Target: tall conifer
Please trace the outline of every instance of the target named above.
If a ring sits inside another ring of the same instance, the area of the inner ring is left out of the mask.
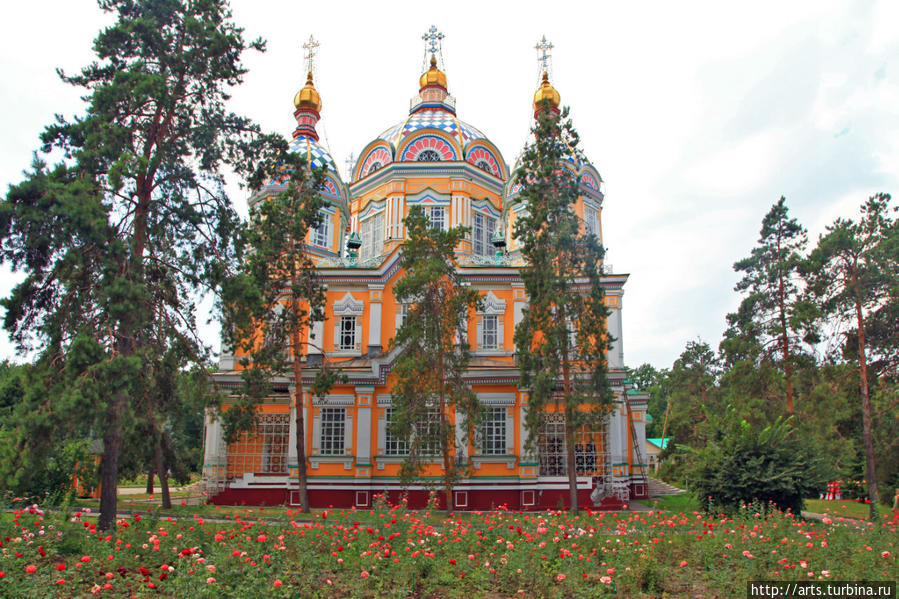
[[[43,150],[63,150],[64,163],[49,169],[39,161],[23,183],[10,189],[0,217],[2,261],[26,272],[26,278],[4,302],[7,312],[5,326],[22,346],[32,341],[59,367],[83,370],[83,377],[71,377],[90,388],[104,444],[101,472],[100,529],[107,529],[115,520],[119,455],[124,425],[148,369],[146,361],[160,352],[143,351],[142,332],[161,319],[187,341],[197,362],[203,360],[203,347],[194,334],[195,290],[214,287],[224,267],[232,258],[232,238],[237,219],[224,193],[219,168],[224,162],[241,169],[252,163],[263,139],[249,121],[225,111],[228,89],[240,83],[245,72],[240,60],[246,48],[263,49],[261,40],[247,45],[224,0],[101,0],[101,9],[117,14],[117,22],[100,32],[93,46],[98,59],[74,76],[61,75],[64,81],[86,90],[87,113],[71,122],[60,118],[42,134]]]
[[[871,521],[876,521],[878,497],[872,418],[867,333],[873,316],[898,302],[896,291],[899,287],[899,220],[892,215],[891,195],[881,193],[873,196],[862,206],[860,221],[837,219],[820,238],[806,265],[811,290],[822,314],[833,322],[841,323],[853,330],[847,337],[854,342],[856,347],[847,347],[847,353],[855,353],[859,376],[867,486]]]
[[[516,176],[523,187],[519,195],[528,208],[525,215],[516,220],[514,231],[527,265],[520,271],[528,298],[522,321],[516,328],[515,339],[522,386],[531,389],[525,423],[533,445],[542,430],[544,413],[552,409],[565,415],[565,439],[571,510],[578,511],[575,457],[575,438],[578,430],[597,428],[607,413],[604,408],[612,401],[608,383],[606,353],[609,341],[606,326],[607,312],[601,280],[601,263],[604,253],[598,239],[586,231],[575,211],[580,179],[569,167],[583,163],[584,159],[577,147],[578,138],[565,112],[560,114],[547,103],[539,113],[533,132],[535,141],[525,148]]]
[[[404,276],[394,285],[394,294],[398,302],[409,306],[395,341],[401,349],[394,372],[396,382],[392,390],[393,404],[392,434],[408,443],[409,453],[400,471],[404,479],[409,480],[420,473],[429,459],[439,455],[443,466],[443,482],[447,512],[453,509],[452,485],[464,473],[465,465],[453,458],[459,456],[455,428],[460,425],[467,431],[476,425],[479,413],[478,399],[463,377],[470,360],[469,347],[464,336],[469,314],[479,303],[478,292],[463,285],[454,261],[454,250],[468,230],[462,226],[445,231],[432,226],[421,208],[411,208],[405,220],[407,238],[403,248]]]

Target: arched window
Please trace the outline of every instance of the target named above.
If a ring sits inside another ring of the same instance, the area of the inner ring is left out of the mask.
[[[431,149],[425,149],[418,153],[416,157],[416,161],[440,161],[441,157],[440,153],[435,150]]]

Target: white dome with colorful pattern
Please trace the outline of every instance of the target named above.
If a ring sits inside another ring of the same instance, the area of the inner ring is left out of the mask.
[[[498,149],[480,130],[456,117],[455,99],[447,93],[445,74],[438,69],[436,60],[432,58],[430,69],[421,76],[419,95],[413,98],[409,117],[385,130],[364,148],[353,170],[351,179],[354,183],[371,175],[391,163],[412,162],[468,162],[502,182],[508,177],[508,169]]]

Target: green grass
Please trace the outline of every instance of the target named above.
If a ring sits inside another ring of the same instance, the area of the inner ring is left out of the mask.
[[[827,501],[816,499],[807,499],[805,502],[805,510],[811,512],[846,518],[850,518],[862,520],[867,520],[869,515],[869,504],[848,500]],[[891,507],[885,504],[878,504],[878,510],[881,518],[892,513]]]

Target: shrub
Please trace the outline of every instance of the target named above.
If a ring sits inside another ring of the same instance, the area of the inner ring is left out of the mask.
[[[703,449],[686,448],[691,489],[701,504],[710,503],[727,511],[733,511],[743,505],[755,502],[775,505],[784,510],[800,512],[805,497],[817,497],[830,477],[830,471],[814,453],[813,445],[800,437],[791,424],[791,419],[783,420],[779,418],[772,424],[760,430],[752,427],[744,420],[740,419],[733,408],[728,407],[721,416],[710,415],[711,428],[716,431]]]

